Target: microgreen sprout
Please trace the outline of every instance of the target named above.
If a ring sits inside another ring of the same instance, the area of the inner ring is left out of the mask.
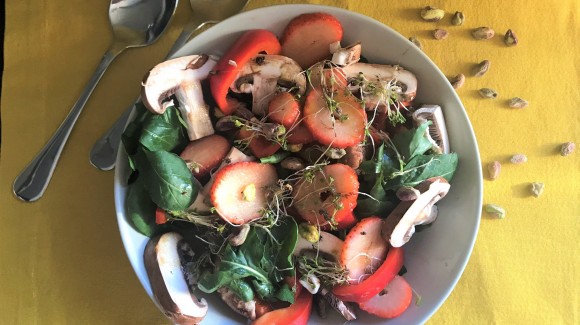
[[[252,132],[252,135],[246,138],[234,141],[237,145],[242,145],[242,149],[246,149],[252,139],[257,136],[261,136],[268,140],[279,144],[283,149],[287,149],[287,137],[288,131],[283,125],[275,123],[269,123],[256,119],[249,120],[239,117],[234,117],[232,119],[236,127],[243,128],[248,131]]]
[[[399,97],[402,92],[402,88],[396,78],[385,80],[370,80],[361,72],[356,77],[349,80],[349,87],[357,89],[361,100],[365,103],[374,103],[375,106],[371,108],[376,111],[381,106],[386,107],[387,116],[393,125],[404,123],[406,120],[401,111],[403,109],[408,109],[399,101]]]
[[[347,272],[345,268],[340,266],[339,264],[323,257],[319,255],[317,250],[316,254],[309,255],[307,254],[299,256],[296,263],[301,273],[305,276],[313,275],[319,278],[324,287],[331,287],[348,283],[347,276]]]
[[[192,223],[196,225],[214,229],[217,231],[223,230],[223,224],[218,216],[214,214],[206,215],[202,215],[197,213],[193,211],[168,211],[168,220],[175,220],[184,221]]]

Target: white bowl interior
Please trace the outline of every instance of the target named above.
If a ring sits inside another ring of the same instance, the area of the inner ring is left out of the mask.
[[[482,177],[478,149],[473,130],[461,102],[443,74],[428,57],[405,38],[390,28],[368,17],[345,10],[331,7],[310,5],[283,5],[263,8],[247,12],[231,18],[209,29],[185,45],[175,56],[204,53],[221,55],[244,30],[261,28],[270,30],[279,35],[290,19],[304,12],[327,12],[337,17],[345,27],[343,46],[361,40],[364,56],[372,63],[398,64],[416,74],[418,81],[418,92],[416,102],[440,105],[443,109],[449,134],[451,149],[459,154],[459,165],[448,196],[439,203],[439,218],[431,227],[414,235],[412,240],[405,246],[405,265],[408,271],[404,276],[423,299],[419,307],[413,303],[402,316],[391,320],[380,319],[362,312],[353,324],[423,324],[441,305],[451,292],[465,268],[473,247],[479,225],[482,200]],[[151,296],[151,288],[141,259],[148,238],[134,231],[126,219],[124,204],[126,189],[125,182],[129,170],[125,154],[122,149],[118,155],[115,182],[115,201],[120,232],[128,257],[147,294]],[[246,321],[235,314],[216,297],[208,297],[211,305],[210,311],[203,324],[242,324]],[[311,324],[343,324],[343,320],[338,316],[323,320],[313,313]]]

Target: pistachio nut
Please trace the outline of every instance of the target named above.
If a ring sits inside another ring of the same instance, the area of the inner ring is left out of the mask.
[[[514,97],[509,100],[509,107],[514,108],[524,108],[528,106],[528,101],[518,97]]]
[[[510,162],[514,164],[522,164],[528,161],[526,154],[515,154],[510,158]]]
[[[433,7],[428,6],[424,8],[423,8],[420,13],[422,19],[426,21],[433,22],[441,20],[444,16],[445,14],[444,10]]]
[[[504,36],[504,43],[508,46],[514,46],[518,44],[518,40],[514,32],[510,29],[508,29]]]
[[[544,189],[544,183],[538,182],[533,182],[532,184],[531,182],[530,192],[531,192],[533,196],[538,197],[541,195]]]
[[[465,81],[465,77],[463,74],[459,74],[453,77],[449,80],[451,84],[454,89],[458,89],[463,86],[463,85]]]
[[[459,26],[463,24],[465,19],[464,16],[464,14],[462,12],[456,11],[452,18],[452,25]]]
[[[329,149],[325,151],[325,154],[328,158],[333,159],[339,159],[346,155],[346,150],[342,148],[329,148]]]
[[[490,67],[490,61],[488,60],[483,60],[475,67],[474,72],[474,76],[477,77],[481,77],[486,74]]]
[[[484,98],[490,98],[492,99],[497,98],[498,94],[496,91],[490,88],[482,88],[479,90],[479,94]]]
[[[501,170],[501,165],[499,161],[492,161],[488,166],[489,179],[494,180],[498,178]]]
[[[485,207],[485,211],[489,214],[497,218],[501,219],[505,218],[506,213],[505,209],[500,206],[493,204],[486,204]]]
[[[317,227],[308,223],[300,223],[298,226],[298,232],[300,236],[306,240],[311,243],[317,243],[320,239],[320,233]]]
[[[560,152],[561,156],[567,156],[574,152],[576,146],[575,143],[571,142],[567,142],[563,144],[562,144]]]
[[[472,31],[472,35],[475,39],[480,40],[487,40],[492,38],[495,34],[494,30],[488,27],[480,27],[478,28],[477,28]]]
[[[448,38],[449,34],[448,31],[447,31],[443,29],[435,29],[433,32],[433,37],[438,40],[443,40],[447,38]]]
[[[410,37],[409,40],[410,41],[416,46],[420,49],[422,50],[423,48],[422,43],[415,37]]]

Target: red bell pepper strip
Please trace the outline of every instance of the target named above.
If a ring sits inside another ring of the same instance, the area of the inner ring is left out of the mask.
[[[390,281],[398,274],[403,265],[403,249],[400,247],[391,247],[383,264],[370,276],[358,284],[350,285],[344,285],[338,286],[333,289],[333,293],[340,299],[344,301],[361,303],[369,300],[376,295],[387,286]]]
[[[306,290],[302,290],[294,303],[288,307],[272,311],[265,314],[252,323],[252,325],[306,325],[309,319],[312,307],[312,294]]]
[[[163,209],[159,208],[157,208],[155,214],[155,218],[156,224],[160,225],[165,224],[168,220],[166,213]]]
[[[211,92],[216,103],[223,113],[227,115],[232,113],[235,107],[228,102],[227,98],[228,90],[235,80],[238,74],[239,69],[245,65],[249,60],[261,52],[265,52],[272,55],[279,54],[281,50],[281,46],[277,36],[268,30],[259,29],[257,30],[249,30],[244,33],[219,60],[211,74],[209,79]]]

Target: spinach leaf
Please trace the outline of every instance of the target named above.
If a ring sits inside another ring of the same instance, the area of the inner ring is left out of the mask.
[[[286,218],[267,231],[262,228],[252,226],[244,243],[238,247],[233,247],[228,244],[219,256],[214,270],[203,272],[198,283],[199,289],[207,293],[211,293],[224,286],[232,287],[232,281],[236,286],[237,280],[244,279],[245,283],[250,283],[252,289],[260,298],[268,300],[278,299],[293,300],[293,295],[288,295],[289,287],[285,290],[280,282],[285,274],[293,274],[294,266],[291,256],[297,241],[298,232],[296,222],[291,218]],[[249,297],[245,292],[240,298]]]
[[[395,135],[392,140],[393,143],[399,153],[403,158],[403,160],[407,162],[417,156],[422,155],[432,148],[432,145],[426,136],[426,131],[432,121],[427,122],[422,124],[419,127],[408,130]]]
[[[278,300],[283,301],[290,303],[294,303],[295,290],[292,290],[288,284],[284,283],[280,288],[277,292],[276,290],[275,296]]]
[[[298,226],[293,217],[287,217],[280,221],[279,225],[274,226],[271,230],[272,236],[278,240],[283,239],[279,244],[279,249],[273,248],[274,256],[277,268],[281,270],[288,270],[282,272],[282,276],[286,274],[291,276],[295,275],[294,269],[293,256],[292,258],[298,239]],[[280,282],[281,278],[275,280]]]
[[[433,177],[440,176],[444,178],[449,182],[452,178],[458,165],[458,157],[456,153],[449,153],[451,154],[431,155],[420,155],[415,157],[406,164],[402,172],[392,174],[390,178],[383,186],[385,190],[396,189],[402,186],[415,186],[427,179]]]
[[[254,295],[253,291],[251,287],[247,282],[242,279],[235,279],[230,282],[227,285],[230,290],[244,301],[248,302],[254,299]]]
[[[204,292],[211,293],[224,286],[229,286],[232,281],[247,278],[253,279],[252,283],[255,291],[257,285],[259,292],[270,291],[264,288],[272,286],[268,278],[266,271],[260,268],[261,257],[255,256],[265,250],[265,246],[260,245],[255,229],[251,229],[245,243],[240,246],[238,251],[235,251],[233,247],[228,244],[219,258],[218,269],[214,272],[204,272],[201,276],[198,283],[198,288]],[[248,243],[255,247],[249,247]]]
[[[145,151],[145,155],[149,164],[148,168],[143,168],[146,170],[140,170],[140,177],[144,177],[146,187],[153,201],[161,208],[165,210],[176,211],[181,211],[185,210],[192,204],[196,197],[198,192],[197,182],[194,182],[193,176],[186,164],[178,155],[164,151],[157,151],[155,152]]]
[[[355,209],[355,214],[360,217],[366,217],[374,215],[379,216],[384,216],[394,209],[398,201],[394,195],[388,195],[382,185],[385,174],[396,171],[394,161],[384,153],[384,143],[378,148],[375,160],[365,161],[361,165],[361,173],[367,184],[363,184],[363,188],[367,188],[364,192],[369,195],[359,195],[357,205]],[[373,184],[368,190],[368,184]]]
[[[128,124],[121,137],[125,150],[129,156],[133,155],[137,152],[139,145],[139,139],[141,132],[144,119],[145,120],[150,116],[154,115],[149,112],[141,102],[140,102],[135,105],[136,114],[136,118]]]
[[[179,119],[179,111],[173,106],[169,106],[163,115],[151,115],[144,121],[142,130],[140,135],[139,142],[150,151],[171,151],[180,146],[187,140],[183,127]]]
[[[151,200],[142,182],[136,181],[128,187],[125,204],[126,209],[126,213],[131,224],[135,230],[144,235],[150,237],[154,234],[158,227],[155,221],[155,217],[156,205]]]

